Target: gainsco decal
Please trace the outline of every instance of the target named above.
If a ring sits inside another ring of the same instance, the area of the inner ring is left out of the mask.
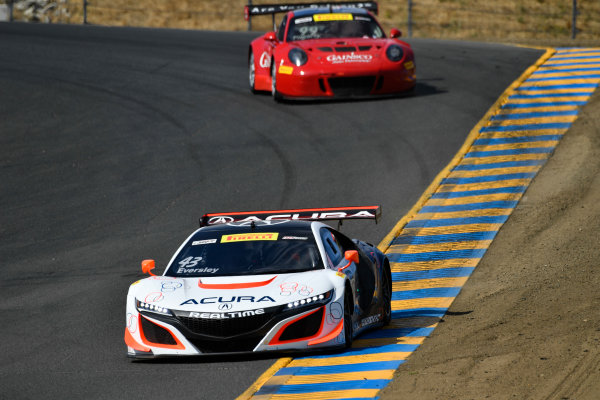
[[[278,237],[278,232],[272,232],[270,233],[253,233],[237,234],[223,235],[221,238],[221,243],[226,243],[248,241],[276,241]]]
[[[198,300],[192,298],[187,300],[179,305],[198,304],[215,304],[219,303],[248,302],[254,303],[263,302],[275,302],[275,300],[269,296],[264,296],[258,299],[254,296],[231,296],[230,298],[224,297],[212,297],[202,298]]]
[[[357,54],[353,53],[348,54],[338,55],[330,55],[326,57],[327,61],[333,64],[352,63],[367,63],[372,62],[373,56],[369,54]]]
[[[188,317],[192,318],[209,319],[227,319],[243,317],[258,315],[264,314],[264,309],[256,309],[258,310],[253,310],[237,312],[219,313],[206,313],[190,312]]]

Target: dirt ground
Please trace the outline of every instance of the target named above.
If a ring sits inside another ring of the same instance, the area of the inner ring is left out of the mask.
[[[559,145],[555,153],[538,175],[449,310],[443,321],[434,332],[397,372],[395,379],[382,393],[381,399],[570,399],[583,400],[600,399],[600,93],[596,93]]]

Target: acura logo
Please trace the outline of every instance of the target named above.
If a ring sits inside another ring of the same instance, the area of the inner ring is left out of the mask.
[[[229,223],[234,221],[234,218],[229,216],[217,216],[209,219],[208,223],[209,225],[216,224],[224,224]]]
[[[218,307],[219,310],[230,310],[232,307],[232,305],[228,303],[220,303]]]

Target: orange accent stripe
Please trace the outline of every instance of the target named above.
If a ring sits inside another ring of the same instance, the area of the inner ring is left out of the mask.
[[[256,282],[241,283],[223,284],[210,284],[202,283],[199,278],[198,285],[199,287],[205,289],[236,289],[253,288],[258,287],[265,286],[272,282],[277,276],[276,276],[271,279],[266,281]]]
[[[126,345],[136,350],[144,352],[149,352],[152,350],[151,349],[140,344],[135,340],[127,328],[125,328],[124,340],[125,340]]]
[[[178,349],[182,350],[186,348],[177,338],[170,329],[160,325],[156,324],[152,321],[140,315],[139,319],[139,330],[142,341],[145,345],[162,348],[173,349]],[[141,318],[145,318],[149,322],[158,326],[163,329],[167,330],[176,342],[175,345],[155,343],[148,341],[144,334],[141,323]]]
[[[311,339],[318,337],[321,333],[323,329],[324,325],[325,314],[323,311],[323,316],[321,321],[321,325],[318,332],[314,335],[310,337],[306,337],[302,338],[283,341],[278,340],[280,337],[287,328],[287,327],[296,322],[311,315],[316,312],[324,308],[324,306],[318,308],[307,314],[305,314],[285,324],[278,332],[269,343],[269,345],[274,345],[291,343],[303,341]]]
[[[379,206],[367,206],[363,207],[338,207],[322,208],[300,209],[279,210],[261,211],[230,212],[212,213],[205,214],[206,217],[225,215],[233,215],[256,214],[263,214],[282,213],[305,212],[319,212],[323,211],[344,210],[375,210],[379,208]]]
[[[308,342],[309,346],[318,344],[332,340],[340,334],[343,328],[343,324],[344,320],[342,319],[335,329],[329,334],[319,339],[312,340]]]

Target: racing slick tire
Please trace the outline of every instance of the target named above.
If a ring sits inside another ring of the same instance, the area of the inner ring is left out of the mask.
[[[284,99],[283,98],[279,92],[277,90],[276,75],[276,69],[275,64],[274,62],[271,66],[271,91],[273,98],[276,102],[280,102]]]
[[[353,338],[353,328],[352,319],[353,303],[350,294],[346,293],[344,300],[344,326],[345,348],[349,348],[352,346]]]
[[[383,292],[383,314],[384,312],[383,321],[383,326],[389,325],[391,321],[392,312],[391,308],[392,288],[391,275],[391,271],[387,260],[384,265],[382,290]]]
[[[251,93],[255,94],[257,92],[255,88],[255,75],[256,71],[254,55],[252,50],[250,50],[250,52],[248,64],[248,69],[249,85]]]

